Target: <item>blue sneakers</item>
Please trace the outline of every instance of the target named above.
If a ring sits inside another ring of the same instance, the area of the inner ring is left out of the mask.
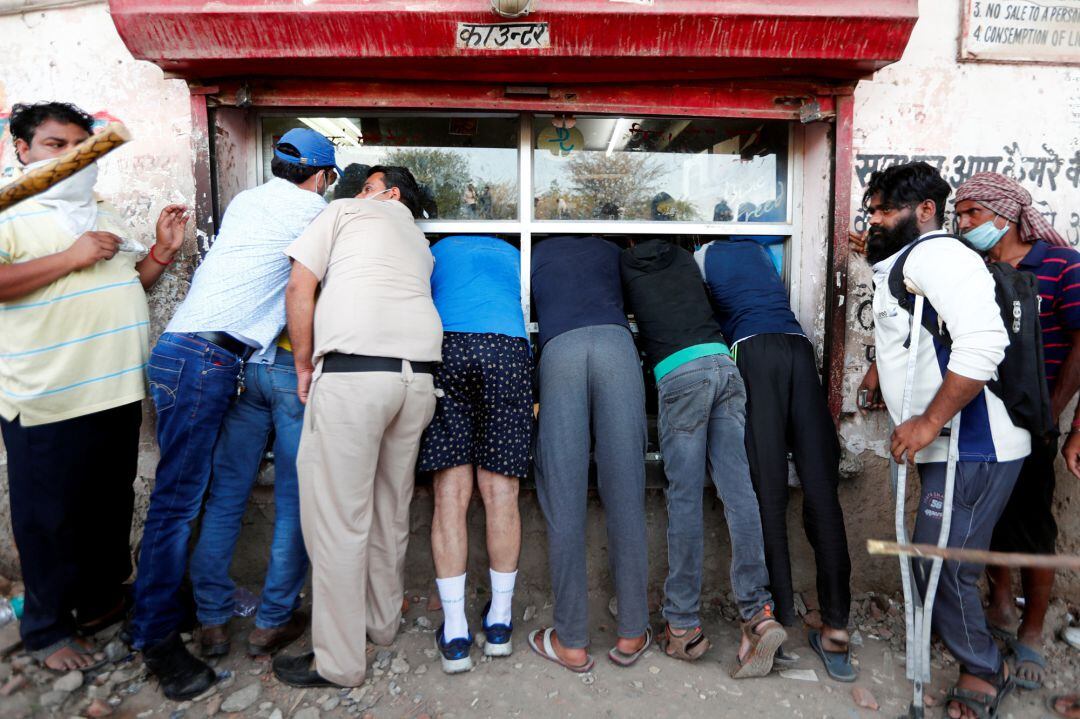
[[[481,617],[481,624],[486,640],[484,646],[484,655],[492,657],[501,657],[510,656],[512,652],[512,624],[487,624],[487,617],[491,604],[490,600],[483,609]]]
[[[436,646],[441,656],[442,670],[448,674],[455,674],[470,671],[473,665],[470,653],[474,638],[471,635],[465,638],[455,638],[449,642],[445,642],[444,635],[445,622],[439,628],[435,635]]]

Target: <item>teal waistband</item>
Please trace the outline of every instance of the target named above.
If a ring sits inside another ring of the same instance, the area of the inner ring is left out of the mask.
[[[657,383],[667,374],[687,363],[700,358],[718,354],[731,355],[729,348],[726,344],[718,342],[700,344],[685,348],[674,353],[661,360],[654,368],[654,376]]]

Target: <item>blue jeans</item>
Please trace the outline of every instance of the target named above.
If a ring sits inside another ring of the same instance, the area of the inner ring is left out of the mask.
[[[228,573],[241,529],[241,521],[256,478],[270,430],[274,429],[275,499],[275,521],[268,568],[256,617],[256,627],[271,628],[286,624],[299,603],[299,595],[306,577],[308,561],[301,532],[296,460],[305,409],[296,394],[297,382],[292,353],[279,349],[273,365],[247,363],[244,372],[245,392],[234,402],[225,417],[213,456],[213,475],[203,517],[200,536],[191,560],[191,573],[199,621],[205,625],[222,625],[233,615],[235,586]]]
[[[731,541],[731,584],[742,618],[747,621],[767,605],[771,605],[759,507],[750,476],[744,441],[746,395],[743,382],[734,362],[726,355],[716,354],[690,361],[670,372],[658,382],[659,406],[658,429],[665,471],[669,484],[666,492],[668,516],[668,575],[665,586],[664,617],[675,630],[698,627],[703,563],[703,493],[706,476],[710,476],[723,504]]]
[[[149,387],[157,412],[157,437],[160,454],[155,484],[145,522],[135,590],[136,601],[131,626],[133,645],[140,649],[159,643],[180,627],[183,616],[180,590],[186,570],[191,524],[198,515],[210,477],[213,451],[223,419],[236,393],[237,383],[243,364],[237,356],[188,333],[167,333],[162,335],[152,352],[148,364]]]

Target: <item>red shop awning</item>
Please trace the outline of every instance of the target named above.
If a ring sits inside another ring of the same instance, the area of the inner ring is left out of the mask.
[[[534,0],[535,11],[519,21],[502,19],[489,9],[490,0],[156,0],[109,0],[112,17],[122,39],[136,58],[149,60],[169,72],[189,79],[264,78],[305,78],[532,83],[627,83],[640,82],[790,79],[847,84],[901,58],[918,15],[918,0]],[[485,26],[502,23],[547,23],[492,29]]]

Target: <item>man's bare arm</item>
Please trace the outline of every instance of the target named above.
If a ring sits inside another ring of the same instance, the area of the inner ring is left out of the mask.
[[[111,259],[116,253],[121,239],[112,233],[91,231],[83,234],[66,250],[41,258],[20,263],[0,265],[0,303],[16,300],[52,283],[72,272],[92,266],[99,261]]]
[[[953,417],[976,397],[983,389],[985,382],[968,378],[947,370],[942,384],[924,414],[914,416],[896,427],[892,436],[891,451],[894,461],[903,462],[906,454],[908,462],[915,462],[915,453],[927,446],[939,436],[942,429]]]
[[[294,261],[286,291],[286,309],[288,332],[294,355],[294,363],[297,373],[297,391],[300,401],[306,405],[314,368],[313,361],[313,322],[316,292],[319,282],[317,276],[301,263]]]

